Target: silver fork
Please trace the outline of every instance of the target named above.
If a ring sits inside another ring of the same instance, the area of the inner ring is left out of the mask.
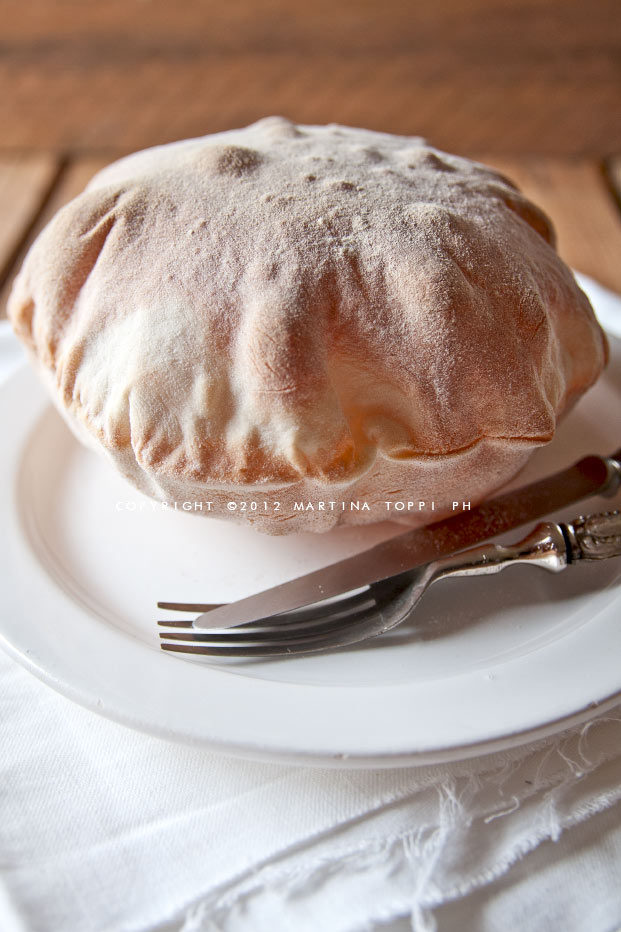
[[[526,537],[514,545],[486,544],[439,559],[408,572],[370,585],[363,590],[292,612],[287,612],[230,628],[198,632],[192,629],[192,621],[158,621],[159,626],[170,629],[160,633],[162,650],[214,657],[252,657],[302,654],[349,646],[392,630],[408,618],[430,585],[448,576],[474,576],[496,573],[511,565],[526,564],[557,573],[575,562],[597,560],[621,555],[621,513],[615,511],[585,517],[581,516],[568,523],[542,522]],[[195,613],[208,611],[220,606],[209,604],[159,602],[157,607]]]

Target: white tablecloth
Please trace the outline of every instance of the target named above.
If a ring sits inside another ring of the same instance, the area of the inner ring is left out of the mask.
[[[621,927],[621,708],[560,736],[510,752],[444,767],[346,771],[249,762],[171,743],[134,732],[70,703],[0,652],[0,931],[5,932],[137,932],[143,930],[198,932],[399,932],[410,929],[421,932],[613,932]],[[586,286],[606,327],[621,333],[620,301],[586,280]],[[4,323],[0,327],[0,374],[6,375],[20,354]]]

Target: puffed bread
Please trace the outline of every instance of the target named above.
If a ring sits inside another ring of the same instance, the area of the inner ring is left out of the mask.
[[[154,148],[126,157],[99,172],[81,195],[60,211],[36,240],[16,281],[9,303],[9,316],[72,430],[94,449],[103,450],[129,481],[146,494],[170,502],[213,501],[212,514],[250,521],[261,531],[277,534],[387,518],[386,500],[435,500],[436,510],[411,513],[413,523],[438,519],[457,500],[479,501],[514,476],[535,448],[552,440],[558,419],[598,377],[607,359],[606,341],[587,300],[556,253],[550,221],[507,180],[483,165],[437,151],[421,140],[340,126],[299,126],[274,116],[242,129]],[[226,504],[277,500],[279,509],[228,512]],[[298,504],[332,501],[339,507],[297,510]],[[354,511],[339,505],[354,501],[369,507]]]

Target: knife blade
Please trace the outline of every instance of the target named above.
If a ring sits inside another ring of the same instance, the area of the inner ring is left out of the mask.
[[[596,494],[615,495],[621,484],[621,448],[609,457],[593,455],[585,457],[566,469],[529,485],[506,493],[437,522],[398,535],[352,557],[245,598],[201,614],[194,621],[192,627],[197,631],[232,627],[305,606],[370,584],[413,569],[436,558],[468,547]]]

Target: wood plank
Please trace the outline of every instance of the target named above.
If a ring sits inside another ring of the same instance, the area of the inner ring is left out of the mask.
[[[21,244],[33,223],[59,171],[59,160],[48,154],[21,154],[12,156],[0,156],[0,283],[4,280],[13,262]]]
[[[606,162],[605,169],[606,177],[614,198],[621,211],[621,155],[610,157]]]
[[[488,155],[479,159],[495,167],[514,181],[522,191],[544,210],[552,220],[557,232],[559,253],[570,266],[593,277],[606,286],[621,293],[621,215],[604,173],[603,165],[588,159],[567,161],[537,157],[521,159]]]
[[[17,274],[27,251],[34,239],[56,212],[61,207],[82,191],[87,183],[98,170],[113,161],[113,156],[109,155],[78,157],[66,165],[58,175],[56,183],[42,210],[18,250],[0,288],[0,317],[6,317],[6,305],[15,275]]]
[[[107,147],[126,150],[243,125],[268,114],[281,113],[301,122],[340,122],[399,133],[424,135],[441,148],[457,150],[585,155],[621,150],[621,102],[618,61],[621,48],[617,0],[468,0],[416,0],[342,0],[316,0],[311,4],[293,4],[286,0],[234,0],[188,0],[175,6],[167,0],[129,3],[125,0],[110,0],[103,4],[77,3],[73,0],[32,0],[27,4],[3,5],[0,83],[11,91],[0,96],[1,147],[53,147],[62,152]]]

